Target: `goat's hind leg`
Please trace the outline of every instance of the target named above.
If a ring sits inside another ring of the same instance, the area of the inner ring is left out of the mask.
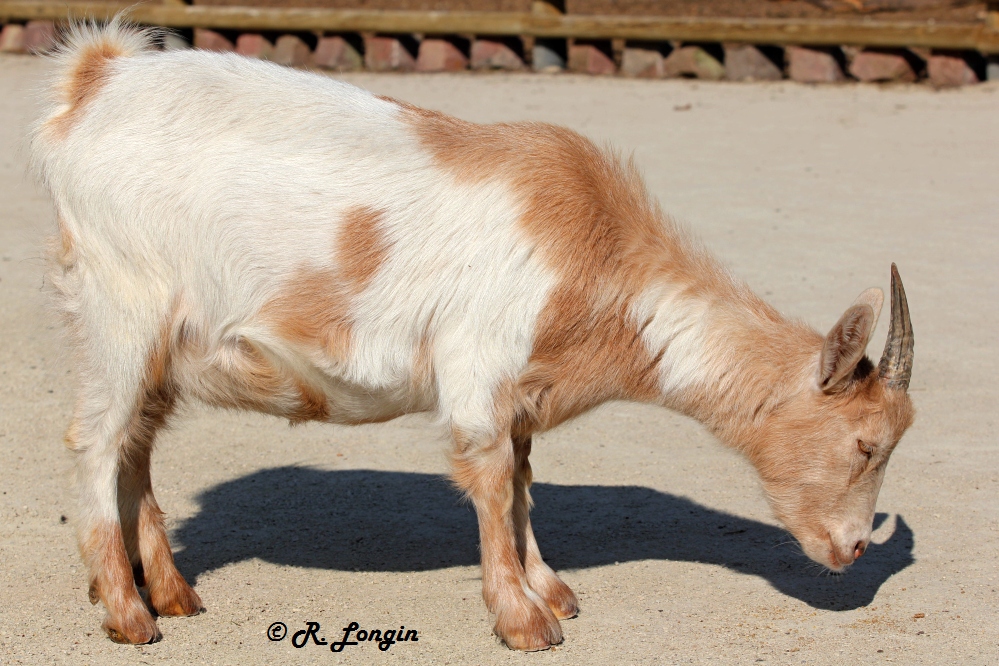
[[[532,480],[532,472],[529,461],[531,449],[531,436],[513,438],[516,468],[514,479],[513,517],[515,524],[518,554],[523,565],[530,587],[545,600],[548,606],[558,619],[567,619],[577,615],[579,607],[577,598],[573,592],[543,560],[531,526],[530,515],[531,501],[529,490]]]
[[[144,309],[139,303],[123,308],[119,299],[90,284],[91,292],[76,295],[81,305],[70,323],[80,362],[81,388],[74,419],[66,441],[75,454],[80,551],[89,573],[91,602],[102,601],[108,613],[102,626],[113,641],[125,643],[149,643],[161,637],[153,617],[139,594],[132,569],[142,564],[150,584],[158,572],[153,558],[146,561],[146,551],[161,552],[162,544],[143,538],[143,532],[157,533],[155,528],[143,530],[143,516],[149,517],[151,494],[147,492],[148,460],[156,428],[162,424],[173,402],[168,383],[171,330],[169,312]]]
[[[204,608],[200,598],[176,568],[163,520],[164,515],[156,502],[151,485],[150,466],[154,429],[163,423],[158,409],[169,405],[156,405],[154,401],[143,416],[142,439],[134,443],[134,454],[121,461],[118,489],[118,504],[124,539],[137,586],[147,588],[149,603],[160,616],[189,616],[199,614]]]
[[[76,454],[76,483],[78,499],[78,535],[81,554],[89,574],[89,598],[92,603],[102,602],[107,612],[103,625],[104,630],[113,641],[123,643],[149,643],[160,639],[160,634],[153,618],[139,594],[133,574],[133,565],[139,565],[137,531],[138,507],[129,505],[127,496],[119,495],[118,488],[122,460],[128,456],[128,433],[136,390],[126,398],[120,389],[105,397],[92,378],[86,381],[67,441]],[[120,511],[119,501],[125,504]]]

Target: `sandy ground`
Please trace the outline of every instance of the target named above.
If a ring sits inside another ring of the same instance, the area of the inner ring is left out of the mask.
[[[191,409],[158,444],[153,480],[169,521],[178,566],[202,595],[209,612],[196,618],[160,620],[163,642],[143,647],[115,646],[98,629],[104,610],[90,605],[73,535],[68,456],[60,440],[72,407],[74,378],[43,287],[42,238],[54,228],[51,205],[25,173],[22,143],[46,62],[28,57],[0,57],[0,646],[1,663],[476,663],[482,664],[735,663],[998,663],[999,453],[996,446],[999,212],[999,88],[992,84],[941,94],[922,87],[751,85],[531,76],[350,76],[349,80],[383,93],[478,121],[540,119],[565,124],[634,156],[664,208],[693,228],[736,273],[783,310],[827,330],[864,287],[888,285],[889,261],[898,262],[909,296],[917,342],[911,393],[920,413],[892,459],[879,502],[875,543],[846,576],[829,576],[803,558],[771,516],[751,467],[689,420],[657,408],[615,403],[535,439],[535,526],[543,554],[581,596],[582,614],[563,624],[565,644],[541,654],[512,653],[495,639],[480,594],[475,518],[443,481],[445,443],[423,416],[371,427],[289,426],[271,417]],[[420,639],[380,652],[370,643],[337,653],[267,640],[266,629],[277,620],[296,630],[315,620],[329,641],[351,620],[365,628],[417,628]],[[887,326],[884,319],[870,351],[877,359]]]

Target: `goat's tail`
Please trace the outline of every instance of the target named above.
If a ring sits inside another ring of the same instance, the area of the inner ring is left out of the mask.
[[[70,24],[62,34],[59,44],[45,55],[55,62],[54,75],[48,87],[51,106],[36,131],[42,130],[47,126],[58,126],[61,119],[69,119],[76,115],[99,90],[111,71],[112,64],[115,59],[132,56],[155,48],[160,31],[153,29],[140,28],[127,23],[119,13],[108,23],[101,25],[90,22],[75,22]]]
[[[99,85],[101,78],[106,75],[107,65],[116,58],[129,57],[154,48],[158,33],[156,29],[143,29],[127,23],[119,13],[109,22],[103,25],[87,22],[72,22],[64,33],[60,44],[49,54],[57,63],[54,90],[57,102],[70,106],[81,103],[89,88]]]

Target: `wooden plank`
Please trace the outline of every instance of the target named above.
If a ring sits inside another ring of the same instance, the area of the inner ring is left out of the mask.
[[[129,18],[138,23],[171,27],[195,27],[243,30],[306,31],[510,35],[596,39],[677,40],[786,45],[847,45],[889,47],[920,47],[975,50],[985,53],[999,53],[999,30],[992,29],[987,21],[975,24],[932,22],[891,22],[851,18],[812,20],[790,19],[753,19],[551,15],[505,12],[431,12],[199,6],[176,4],[152,4],[130,5],[112,2],[45,2],[21,0],[0,0],[0,19],[23,20],[29,19],[106,18],[127,9]]]
[[[837,15],[873,16],[888,20],[925,20],[973,22],[977,20],[976,14],[984,10],[987,0],[723,0],[566,0],[565,5],[567,14],[611,15],[682,16],[801,19],[831,18]],[[199,3],[207,1],[236,4],[237,0],[195,0]],[[274,3],[280,0],[251,0],[255,3]],[[308,0],[314,2],[339,2],[343,0]]]
[[[486,11],[509,12],[527,12],[531,10],[533,0],[295,0],[291,3],[287,0],[190,0],[186,2],[178,0],[184,4],[208,6],[228,6],[285,8],[290,7],[320,9],[341,9],[392,11],[404,10],[423,11]],[[767,3],[771,0],[761,0]]]

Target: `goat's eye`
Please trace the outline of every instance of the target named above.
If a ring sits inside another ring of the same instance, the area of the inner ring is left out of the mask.
[[[857,444],[859,451],[869,458],[870,458],[873,452],[873,447],[862,440],[857,440]]]

